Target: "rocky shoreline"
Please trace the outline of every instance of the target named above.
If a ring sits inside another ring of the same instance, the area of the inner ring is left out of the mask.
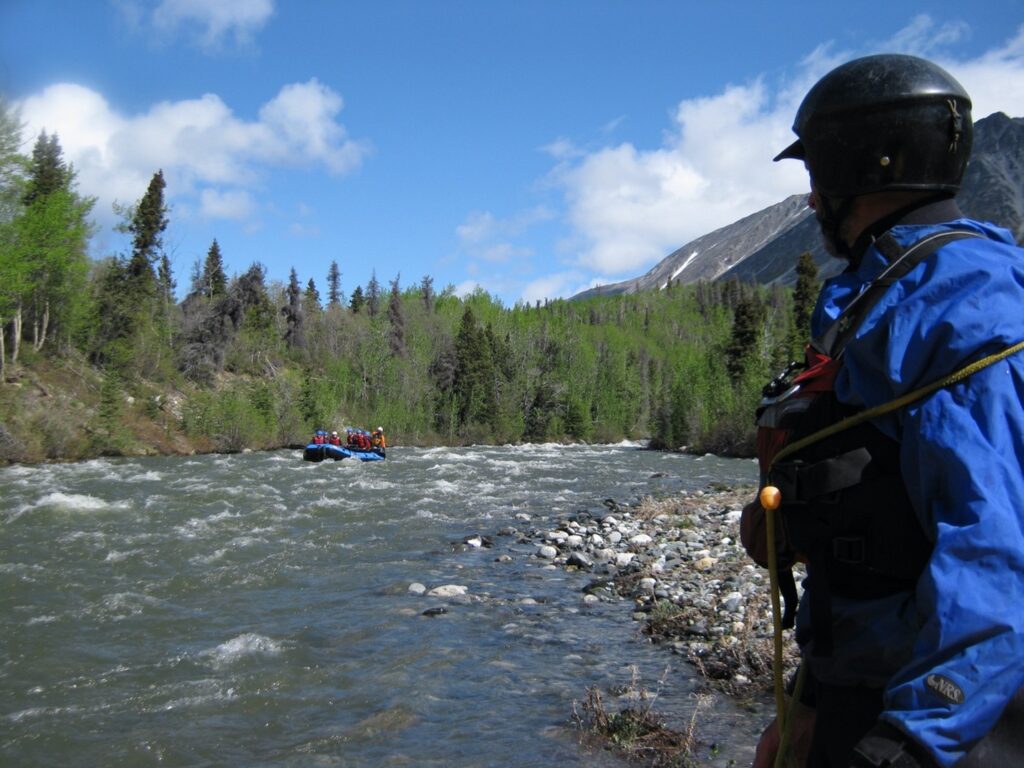
[[[751,562],[739,541],[739,523],[742,506],[755,496],[755,488],[711,488],[658,500],[646,497],[629,506],[609,499],[604,502],[605,512],[579,511],[544,529],[503,528],[498,534],[517,537],[518,543],[535,545],[534,557],[554,566],[585,571],[595,577],[584,589],[583,601],[628,601],[645,635],[693,664],[710,689],[740,698],[764,695],[772,689],[773,630],[768,572]],[[785,643],[787,672],[796,667],[796,654],[787,630]]]

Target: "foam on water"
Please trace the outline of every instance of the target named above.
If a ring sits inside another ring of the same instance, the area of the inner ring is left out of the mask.
[[[443,495],[453,495],[459,492],[461,484],[441,479],[430,484],[430,490],[438,492]]]
[[[159,472],[150,470],[138,473],[138,474],[122,477],[122,480],[128,482],[159,482],[163,480],[163,474]]]
[[[168,711],[194,708],[207,705],[213,702],[223,702],[236,700],[238,695],[234,687],[225,687],[214,681],[209,681],[208,691],[192,695],[169,700],[155,709],[162,711]]]
[[[92,495],[71,493],[65,493],[57,491],[49,493],[37,500],[35,504],[27,506],[24,511],[35,509],[53,509],[73,513],[119,510],[129,509],[131,505],[128,501],[110,502]]]
[[[200,654],[203,658],[208,658],[213,666],[217,669],[232,665],[247,658],[260,657],[272,657],[280,655],[283,650],[282,644],[266,636],[254,633],[244,633]]]
[[[130,616],[136,616],[142,614],[146,609],[161,605],[163,601],[148,595],[132,592],[123,592],[105,596],[101,603],[102,613],[112,620],[119,621]]]
[[[242,535],[231,540],[227,543],[229,548],[244,548],[259,544],[266,544],[267,540],[261,537],[249,535]]]
[[[375,477],[367,476],[363,476],[353,481],[352,486],[362,489],[375,491],[380,490],[389,490],[399,487],[395,483]]]
[[[207,565],[223,558],[227,552],[227,548],[216,549],[212,554],[206,555],[198,555],[193,557],[188,561],[192,564]]]
[[[105,562],[116,563],[122,562],[133,556],[143,554],[143,550],[133,550],[125,551],[111,550],[104,559]]]

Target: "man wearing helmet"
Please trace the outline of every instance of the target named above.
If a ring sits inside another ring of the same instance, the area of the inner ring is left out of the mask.
[[[953,200],[969,158],[972,138],[971,99],[946,71],[921,58],[881,54],[851,61],[829,72],[809,91],[798,111],[793,129],[799,138],[774,159],[803,159],[810,176],[810,200],[829,251],[849,262],[844,272],[824,284],[812,320],[812,351],[831,366],[830,390],[807,407],[795,432],[805,440],[780,453],[763,480],[781,488],[780,520],[794,559],[807,561],[808,576],[796,620],[803,684],[787,739],[805,766],[1024,766],[1020,721],[1024,692],[1024,423],[1024,252],[1005,229],[964,217]],[[764,768],[775,762],[781,733],[774,722],[761,737],[754,766]]]
[[[386,454],[386,441],[382,425],[378,426],[372,435],[372,450],[382,456]]]

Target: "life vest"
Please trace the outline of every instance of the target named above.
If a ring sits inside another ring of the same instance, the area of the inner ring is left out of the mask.
[[[834,381],[842,365],[843,350],[865,316],[891,284],[948,241],[974,234],[947,230],[903,249],[886,235],[876,244],[891,264],[849,305],[819,339],[808,346],[803,365],[794,364],[764,387],[762,403],[757,412],[758,454],[762,485],[773,485],[781,491],[780,530],[775,542],[781,568],[780,588],[787,603],[783,626],[791,626],[796,594],[789,567],[797,560],[806,561],[811,579],[811,622],[817,654],[828,655],[832,644],[829,594],[865,600],[912,589],[933,549],[910,502],[900,467],[900,445],[868,421],[831,433],[827,430],[860,410],[839,402],[834,393]]]

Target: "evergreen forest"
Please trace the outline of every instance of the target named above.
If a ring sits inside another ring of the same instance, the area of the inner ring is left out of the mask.
[[[163,171],[155,170],[142,198],[117,210],[127,249],[98,259],[89,257],[94,200],[79,194],[74,168],[65,161],[57,134],[39,134],[29,155],[21,154],[22,130],[15,112],[0,102],[0,460],[18,461],[188,450],[233,451],[305,444],[314,428],[384,427],[391,446],[648,439],[652,448],[741,456],[754,455],[754,414],[764,383],[801,352],[816,291],[816,271],[808,253],[800,257],[797,287],[757,286],[731,281],[666,286],[660,291],[582,300],[555,300],[507,307],[484,291],[457,297],[451,287],[436,289],[431,275],[379,280],[375,272],[366,286],[345,286],[343,259],[324,265],[295,264],[285,282],[271,278],[257,260],[242,274],[226,275],[221,247],[215,239],[186,275],[174,275],[162,241],[171,217]]]

